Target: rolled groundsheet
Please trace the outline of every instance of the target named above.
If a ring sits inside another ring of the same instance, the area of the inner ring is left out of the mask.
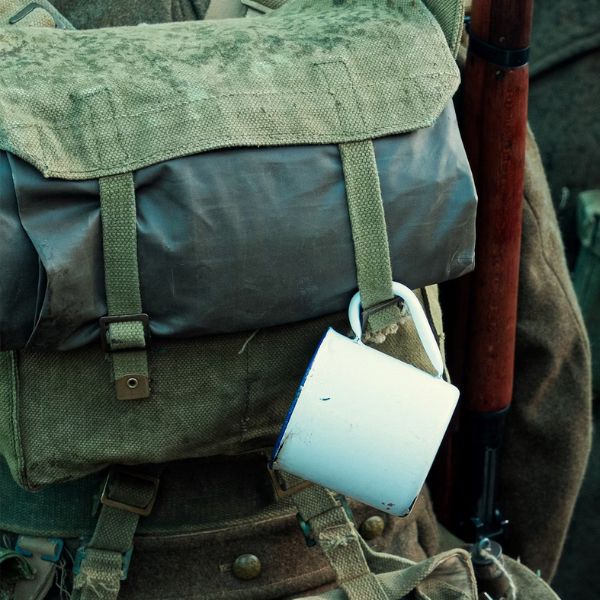
[[[352,237],[339,150],[335,144],[217,150],[166,161],[135,172],[138,232],[138,255],[143,309],[149,316],[152,336],[183,337],[254,329],[307,319],[345,309],[357,286]],[[32,348],[69,350],[99,339],[98,319],[106,314],[98,180],[72,181],[45,179],[34,167],[11,154],[0,152],[0,349]],[[476,197],[473,182],[458,131],[453,107],[449,104],[433,127],[375,140],[375,150],[385,208],[394,279],[415,288],[457,277],[473,268]]]

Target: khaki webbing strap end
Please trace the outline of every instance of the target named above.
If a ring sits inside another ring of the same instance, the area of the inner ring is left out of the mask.
[[[381,584],[369,568],[357,530],[343,505],[334,493],[319,486],[314,485],[303,489],[298,486],[298,479],[285,473],[284,478],[291,489],[301,489],[293,495],[293,500],[297,507],[305,535],[309,532],[313,539],[321,548],[336,574],[339,585],[345,592],[349,600],[389,600]]]
[[[233,18],[262,16],[282,6],[288,0],[211,0],[208,8],[204,16],[204,20],[209,20]]]
[[[21,27],[41,27],[67,29],[73,29],[73,27],[67,19],[60,13],[46,0],[38,0],[34,2],[27,0],[9,0],[0,3],[0,25],[7,25]]]
[[[393,280],[390,254],[383,203],[373,143],[370,139],[365,141],[344,143],[339,145],[345,180],[348,206],[355,252],[358,285],[363,309],[372,309],[382,304],[381,310],[374,310],[370,315],[368,321],[370,333],[375,333],[392,331],[402,317],[397,306],[386,306],[385,302],[394,298],[392,287]]]
[[[115,600],[118,596],[121,580],[126,580],[133,547],[133,540],[140,516],[147,516],[151,511],[157,496],[159,482],[158,477],[151,473],[126,469],[113,469],[107,477],[101,497],[101,509],[94,533],[88,544],[79,548],[75,559],[73,600]]]
[[[150,391],[148,362],[146,349],[149,336],[149,318],[142,310],[138,268],[136,199],[132,172],[99,179],[100,193],[105,281],[108,316],[100,318],[101,344],[111,358],[117,398],[123,400],[143,399],[149,397]]]

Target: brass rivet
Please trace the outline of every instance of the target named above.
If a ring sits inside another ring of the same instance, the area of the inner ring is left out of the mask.
[[[139,383],[137,378],[132,377],[127,379],[127,385],[130,389],[134,389],[137,388]]]
[[[365,519],[360,528],[360,532],[365,540],[371,540],[383,534],[385,527],[385,521],[381,516],[375,515]]]
[[[235,577],[242,580],[250,580],[254,579],[260,575],[262,570],[261,560],[256,556],[252,554],[243,554],[236,558],[232,567],[232,571]]]

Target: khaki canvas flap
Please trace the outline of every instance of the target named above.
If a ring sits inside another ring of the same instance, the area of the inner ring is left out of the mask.
[[[85,179],[133,170],[171,158],[223,147],[295,144],[337,143],[400,133],[432,125],[459,84],[459,73],[443,32],[431,13],[419,0],[346,0],[290,0],[285,6],[260,19],[237,19],[80,31],[7,27],[0,29],[0,147],[34,164],[46,177]]]

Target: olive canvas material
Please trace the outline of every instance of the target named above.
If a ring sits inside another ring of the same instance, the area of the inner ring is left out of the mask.
[[[122,583],[119,599],[219,598],[223,600],[246,599],[265,600],[334,594],[335,576],[318,546],[308,547],[292,509],[287,502],[276,506],[265,469],[264,458],[251,456],[183,461],[166,466],[161,477],[163,484],[153,514],[142,520],[135,541],[128,579]],[[35,536],[65,536],[68,551],[74,553],[80,542],[78,536],[89,537],[93,528],[93,495],[100,489],[102,474],[34,493],[26,492],[16,486],[4,464],[0,464],[0,501],[13,500],[14,506],[0,514],[0,526],[5,544],[14,538],[14,531]],[[428,556],[460,548],[463,543],[442,529],[439,533],[428,495],[424,493],[418,500],[410,516],[400,519],[351,502],[353,519],[375,552],[404,557],[403,568],[426,560]],[[519,598],[556,598],[542,580],[522,566],[505,559],[520,591]],[[447,564],[452,568],[436,570],[434,578],[468,593],[470,586],[468,566]],[[258,567],[244,580],[236,576],[238,559],[249,553],[258,559]],[[27,530],[20,526],[26,514],[30,524]],[[392,562],[389,558],[382,570],[389,571]],[[59,598],[56,590],[49,595],[50,600]],[[8,512],[16,518],[12,523],[5,517]],[[375,519],[378,527],[367,527]]]
[[[141,296],[144,309],[151,316],[150,331],[154,337],[184,337],[249,330],[308,319],[344,310],[357,287],[352,235],[339,150],[332,145],[219,150],[168,161],[139,170],[135,175]],[[46,179],[33,167],[11,154],[0,153],[0,252],[2,259],[0,286],[0,350],[24,348],[69,350],[99,340],[98,320],[107,313],[102,256],[99,182]],[[433,126],[403,135],[380,138],[374,144],[383,199],[394,279],[414,289],[461,275],[473,267],[476,193],[458,130],[453,107],[450,103]]]
[[[419,0],[404,0],[391,3],[295,0],[259,19],[233,19],[81,31],[31,27],[12,27],[3,32],[0,49],[3,54],[3,85],[0,91],[0,147],[31,163],[46,176],[67,179],[86,179],[134,170],[178,156],[227,147],[351,142],[406,132],[433,124],[458,86],[459,73],[443,33],[435,19]]]
[[[589,451],[590,433],[590,406],[589,349],[564,261],[562,245],[543,171],[533,139],[530,139],[521,277],[518,342],[520,359],[516,363],[515,399],[508,423],[509,439],[504,457],[501,490],[505,510],[511,520],[511,543],[509,551],[548,579],[553,575],[566,531]],[[283,582],[271,579],[274,570],[263,571],[258,592],[253,596],[254,583],[229,580],[234,589],[229,598],[295,597],[325,583],[317,580],[324,568],[304,560],[307,555],[297,552],[304,542],[302,538],[293,546],[298,534],[297,526],[290,516],[289,528],[282,533],[280,545],[274,545],[270,527],[261,517],[251,521],[255,525],[232,531],[232,537],[222,544],[226,549],[247,530],[253,549],[268,566],[272,558],[282,569]],[[197,545],[186,547],[179,536],[173,542],[174,554],[166,553],[162,537],[155,540],[154,551],[149,553],[137,542],[130,577],[136,581],[135,589],[124,582],[123,593],[147,599],[152,592],[159,597],[181,597],[183,591],[199,583],[210,570],[202,552],[211,547],[210,539],[203,537]],[[152,0],[121,2],[102,0],[93,3],[76,0],[57,0],[56,5],[79,27],[157,22],[174,19],[193,18],[192,7],[203,3],[169,0]],[[408,518],[409,527],[393,532],[394,545],[381,548],[417,560],[436,552],[437,537],[414,554],[410,549],[417,539],[423,540],[424,530],[431,531],[432,518],[415,523]],[[515,563],[520,572],[519,590],[540,599],[548,590],[538,578]],[[208,553],[221,574],[235,557],[219,560],[211,549]],[[202,598],[203,587],[188,593],[189,598]],[[173,565],[187,560],[183,569],[174,569]],[[221,598],[228,598],[222,586],[217,592]],[[241,543],[238,551],[245,552],[251,547]],[[286,570],[291,564],[298,568],[293,573]]]
[[[16,480],[25,487],[35,489],[55,482],[73,479],[102,469],[111,464],[136,464],[256,450],[273,444],[307,366],[323,334],[330,325],[343,333],[350,327],[343,313],[310,321],[250,332],[185,340],[156,340],[149,349],[149,361],[154,383],[151,398],[138,403],[116,400],[110,376],[110,362],[106,360],[100,347],[95,345],[67,352],[0,352],[0,452],[4,455]],[[405,317],[397,334],[389,336],[378,349],[426,370],[431,369],[410,317]]]
[[[0,95],[0,146],[27,161],[49,177],[77,180],[99,177],[107,305],[111,315],[138,315],[143,307],[139,289],[135,181],[130,171],[172,158],[223,147],[347,142],[340,146],[356,259],[358,283],[368,308],[367,294],[385,301],[392,274],[374,150],[369,139],[426,127],[435,122],[458,84],[458,71],[439,24],[420,2],[342,4],[297,0],[259,20],[250,19],[78,32],[68,29],[9,26],[0,42],[6,51]],[[169,342],[155,339],[148,348],[139,317],[130,322],[112,323],[107,338],[113,352],[108,362],[98,344],[67,352],[2,354],[2,450],[17,481],[32,489],[85,475],[115,463],[136,464],[243,451],[269,445],[321,334],[332,322],[331,318],[256,332]],[[124,383],[137,387],[142,380],[141,403],[122,403]],[[398,335],[389,339],[391,353],[398,344],[410,349],[410,336]],[[333,323],[343,331],[346,320],[334,318]],[[148,367],[151,372],[151,394],[147,384]],[[117,400],[111,373],[117,382]],[[406,83],[398,86],[398,73]]]

